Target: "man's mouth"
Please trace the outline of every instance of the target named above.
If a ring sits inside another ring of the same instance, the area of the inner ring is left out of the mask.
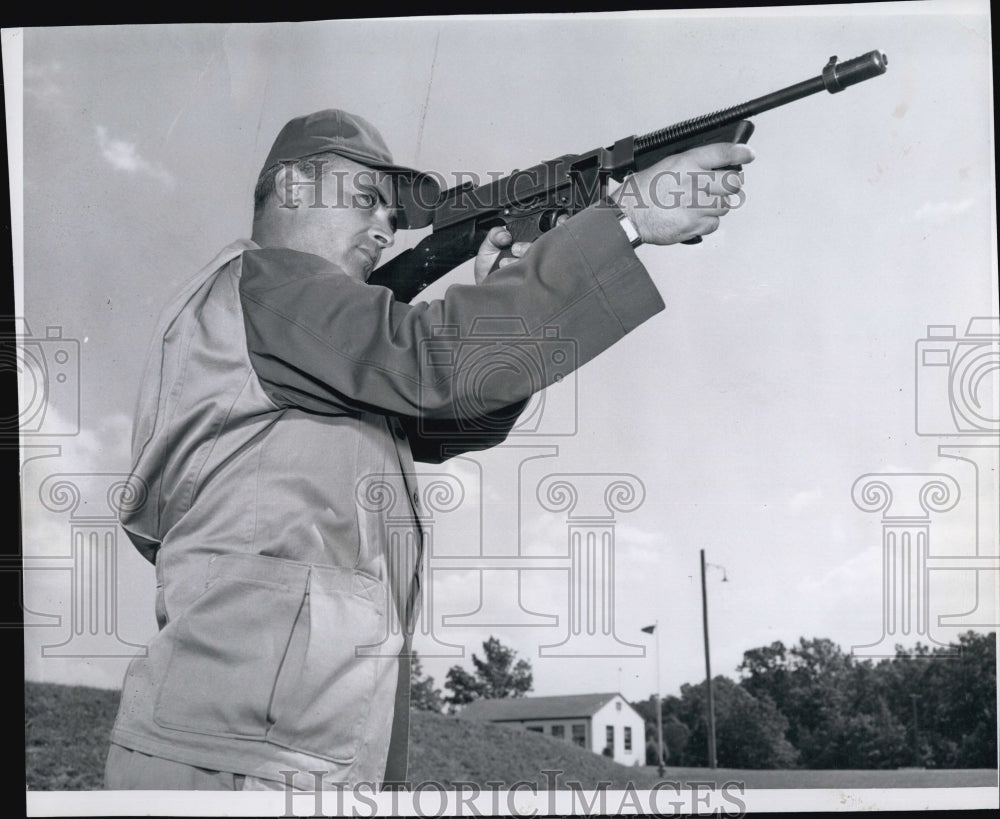
[[[374,269],[378,262],[380,257],[380,251],[366,246],[357,246],[359,251],[368,261],[366,266],[369,273]]]

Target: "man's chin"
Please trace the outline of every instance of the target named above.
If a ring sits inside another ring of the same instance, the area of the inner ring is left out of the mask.
[[[366,283],[375,267],[369,262],[363,262],[352,259],[350,260],[343,260],[339,265],[340,269],[350,277],[362,283]]]
[[[363,282],[367,281],[377,266],[379,259],[374,259],[368,254],[362,251],[358,252],[359,259],[356,264],[352,265],[352,275],[356,278]]]

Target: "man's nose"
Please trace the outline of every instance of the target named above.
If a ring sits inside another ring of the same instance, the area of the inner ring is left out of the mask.
[[[373,240],[377,242],[382,249],[390,247],[394,244],[394,234],[392,214],[387,208],[379,208],[374,215],[372,224],[369,229],[369,234]]]

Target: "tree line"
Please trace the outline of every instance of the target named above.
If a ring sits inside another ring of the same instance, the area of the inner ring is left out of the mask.
[[[735,768],[888,769],[903,767],[952,768],[993,768],[997,766],[996,635],[967,632],[948,646],[929,647],[919,644],[910,652],[897,645],[897,656],[876,662],[852,657],[827,638],[803,639],[789,648],[779,641],[744,653],[737,682],[723,676],[713,678],[718,766]],[[664,741],[668,764],[676,766],[707,766],[708,729],[705,682],[681,686],[680,696],[661,698]],[[633,704],[646,721],[648,763],[656,763],[656,724],[655,697]]]

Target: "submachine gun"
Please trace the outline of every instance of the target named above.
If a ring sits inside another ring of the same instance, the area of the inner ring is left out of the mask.
[[[470,182],[445,190],[436,203],[426,203],[433,212],[432,232],[413,248],[401,253],[374,271],[368,281],[392,289],[397,300],[408,302],[431,283],[474,256],[491,228],[504,225],[515,241],[532,241],[555,225],[561,215],[573,215],[606,195],[608,178],[622,182],[628,173],[646,169],[664,158],[706,144],[722,142],[747,142],[754,128],[748,118],[825,90],[834,93],[886,72],[887,56],[877,49],[840,64],[833,55],[818,76],[730,108],[700,116],[639,136],[628,136],[605,148],[598,148],[582,154],[567,154],[480,186]]]

